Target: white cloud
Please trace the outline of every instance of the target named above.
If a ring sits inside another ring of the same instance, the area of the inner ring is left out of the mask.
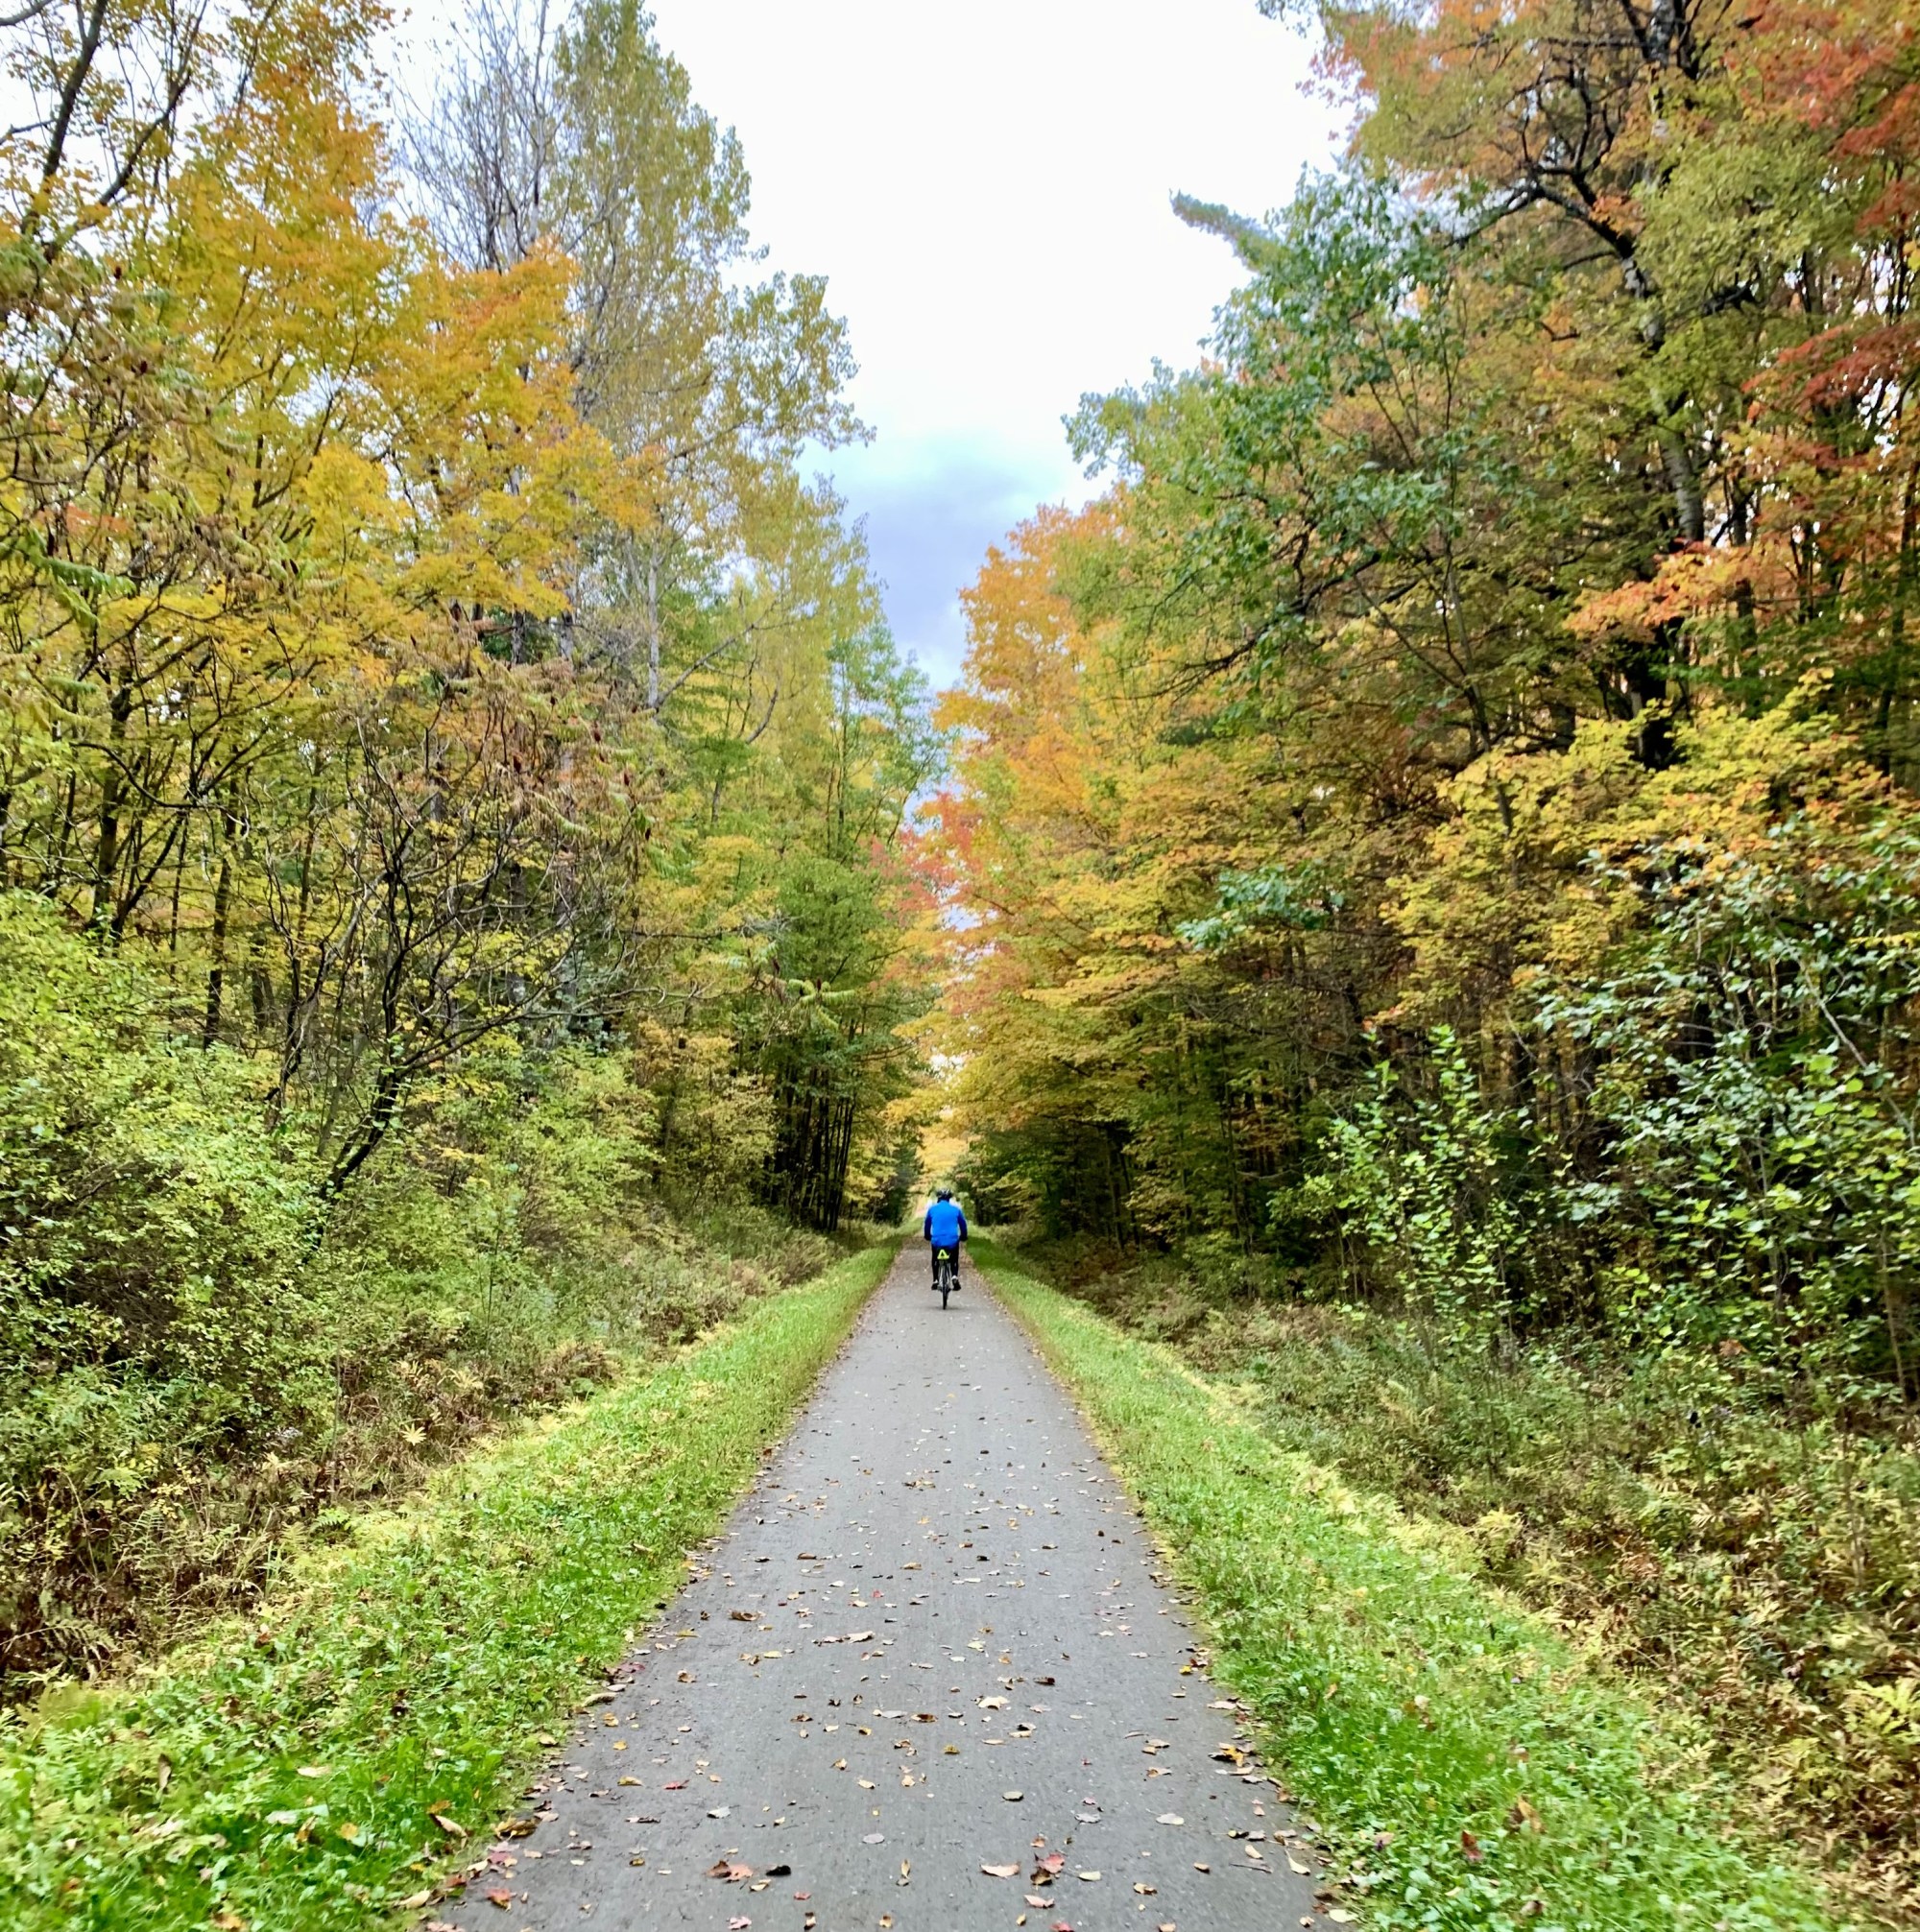
[[[660,39],[689,68],[697,100],[741,135],[754,181],[753,228],[775,267],[828,274],[831,305],[849,320],[860,368],[853,397],[877,441],[827,460],[854,514],[865,514],[895,631],[939,682],[957,676],[961,636],[955,591],[973,575],[986,546],[1037,505],[1090,493],[1066,449],[1061,421],[1084,394],[1145,377],[1155,357],[1188,365],[1237,272],[1227,247],[1178,223],[1168,205],[1177,191],[1259,213],[1286,201],[1304,164],[1324,163],[1335,150],[1336,115],[1304,92],[1310,50],[1299,35],[1261,19],[1254,0],[975,0],[964,7],[911,0],[654,0]],[[416,0],[395,36],[395,69],[404,88],[421,94],[463,0]]]
[[[912,0],[657,0],[659,36],[688,67],[699,101],[740,133],[755,182],[753,227],[778,267],[828,274],[832,305],[849,319],[860,370],[854,400],[878,436],[872,448],[838,453],[828,463],[854,513],[865,513],[896,632],[940,681],[958,672],[959,628],[953,593],[975,570],[986,545],[1041,501],[1086,497],[1059,423],[1083,394],[1144,377],[1154,357],[1188,364],[1236,272],[1226,247],[1179,224],[1167,205],[1177,190],[1259,212],[1286,201],[1303,165],[1330,158],[1337,132],[1332,112],[1302,93],[1310,56],[1302,38],[1260,17],[1253,0],[977,0],[963,9]]]

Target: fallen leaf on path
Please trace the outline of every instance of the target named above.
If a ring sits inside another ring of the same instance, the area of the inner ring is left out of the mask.
[[[735,1916],[729,1920],[729,1932],[747,1932],[753,1922],[750,1917],[743,1916]]]
[[[1023,1792],[1018,1790],[1002,1792],[1003,1801],[1013,1802],[1023,1801]]]
[[[864,1835],[862,1840],[864,1844],[873,1845],[884,1842],[884,1834],[876,1832]]]
[[[431,1887],[417,1892],[400,1900],[398,1910],[409,1911],[419,1909],[429,1903],[433,1896]]]
[[[991,1864],[983,1863],[980,1868],[985,1874],[998,1878],[1006,1878],[1018,1875],[1020,1868],[1017,1864]],[[1045,1902],[1029,1899],[1029,1903]]]
[[[1289,1853],[1287,1857],[1287,1863],[1291,1872],[1298,1875],[1310,1875],[1311,1868],[1296,1859]]]
[[[458,1840],[465,1839],[468,1834],[466,1828],[450,1817],[440,1812],[430,1812],[429,1815],[437,1826],[451,1839]]]
[[[685,1788],[685,1780],[679,1780],[663,1784],[662,1789],[668,1791],[678,1791]]]
[[[1050,1902],[1044,1895],[1035,1894],[1027,1894],[1024,1900],[1029,1907],[1043,1908]]]
[[[977,1699],[978,1707],[990,1710],[1006,1709],[1010,1701],[1005,1696],[990,1696]]]
[[[1076,1877],[1083,1882],[1098,1882],[1102,1874],[1096,1870],[1092,1871],[1083,1871],[1076,1873]]]
[[[1184,1818],[1180,1814],[1166,1813],[1159,1816],[1157,1822],[1164,1825],[1178,1826],[1184,1825]]]
[[[629,1775],[624,1775],[618,1780],[618,1785],[623,1786],[636,1787],[642,1785],[642,1780],[638,1777]]]
[[[494,1890],[487,1893],[488,1901],[498,1909],[505,1910],[513,1903],[513,1894],[506,1890]]]
[[[740,1610],[734,1610],[729,1613],[732,1620],[751,1623],[758,1621],[758,1614],[753,1611]]]
[[[868,1790],[873,1790],[876,1788],[876,1781],[862,1778],[858,1780],[860,1788]]]
[[[1142,1896],[1155,1896],[1157,1892],[1157,1887],[1150,1883],[1142,1881],[1136,1881],[1132,1888],[1135,1894]]]

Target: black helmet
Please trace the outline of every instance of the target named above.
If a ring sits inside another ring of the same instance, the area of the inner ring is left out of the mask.
[[[936,1193],[939,1200],[945,1201],[951,1199],[952,1191],[950,1187],[943,1185],[937,1188]]]

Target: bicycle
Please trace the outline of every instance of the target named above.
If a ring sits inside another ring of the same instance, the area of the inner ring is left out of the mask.
[[[958,1288],[957,1257],[952,1251],[944,1248],[936,1252],[934,1285],[940,1294],[943,1309],[948,1307],[949,1295]]]

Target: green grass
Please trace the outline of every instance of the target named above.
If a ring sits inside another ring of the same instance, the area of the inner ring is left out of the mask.
[[[1604,1666],[1467,1572],[1473,1559],[1454,1530],[1408,1516],[1275,1444],[1241,1413],[1231,1392],[1208,1382],[1164,1348],[1135,1339],[976,1242],[974,1257],[1079,1400],[1198,1608],[1212,1647],[1212,1673],[1254,1711],[1268,1756],[1353,1872],[1366,1927],[1528,1926],[1543,1932],[1667,1932],[1691,1926],[1750,1932],[1835,1926],[1811,1874],[1788,1853],[1752,1842],[1739,1827],[1739,1798],[1708,1767],[1707,1740],[1684,1714],[1655,1713]]]
[[[0,1729],[0,1927],[250,1927],[252,1932],[318,1932],[372,1924],[445,1865],[451,1847],[436,1813],[478,1838],[492,1827],[548,1734],[682,1580],[686,1548],[713,1532],[839,1344],[892,1254],[873,1249],[776,1298],[671,1361],[441,1473],[415,1506],[365,1521],[344,1547],[315,1555],[257,1621],[216,1628],[141,1678],[48,1701]]]

